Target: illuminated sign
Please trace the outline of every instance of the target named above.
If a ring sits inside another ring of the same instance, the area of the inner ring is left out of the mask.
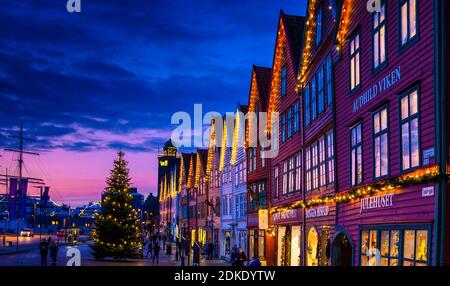
[[[269,221],[269,214],[267,209],[260,209],[258,212],[258,220],[259,226],[257,227],[261,230],[266,230],[268,229]]]
[[[162,161],[160,161],[160,166],[163,167],[167,167],[168,165],[168,161],[166,160]]]
[[[329,206],[323,206],[321,207],[317,207],[306,210],[306,218],[312,218],[328,216],[330,211],[330,210]]]
[[[391,194],[387,194],[383,195],[370,197],[361,199],[360,204],[360,213],[361,213],[368,210],[375,209],[381,209],[391,207],[393,206],[393,201],[394,195],[392,192]]]

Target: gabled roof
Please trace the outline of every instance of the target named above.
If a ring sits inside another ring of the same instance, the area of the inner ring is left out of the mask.
[[[272,69],[270,68],[255,66],[253,66],[254,75],[256,80],[259,100],[262,110],[260,111],[266,111],[267,109],[269,93],[270,83],[272,75]],[[250,102],[249,100],[249,104],[250,106]]]
[[[303,32],[305,26],[306,18],[300,16],[286,15],[281,9],[280,13],[280,17],[275,45],[273,65],[272,72],[272,76],[269,93],[269,101],[267,111],[268,112],[267,119],[267,130],[270,134],[272,125],[272,112],[274,112],[278,104],[280,84],[279,80],[283,63],[283,57],[284,47],[286,47],[286,52],[290,55],[289,57],[292,61],[292,68],[294,73],[297,74],[300,61],[300,56],[302,53]]]

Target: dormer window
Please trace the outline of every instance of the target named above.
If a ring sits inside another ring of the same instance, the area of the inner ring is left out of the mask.
[[[318,47],[322,39],[322,9],[319,8],[319,9],[316,15],[317,26],[316,31],[316,44]]]

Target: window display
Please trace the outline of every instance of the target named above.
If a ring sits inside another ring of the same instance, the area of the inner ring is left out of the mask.
[[[361,242],[360,251],[361,255],[360,266],[401,266],[425,266],[429,264],[428,252],[429,242],[429,230],[418,228],[397,227],[384,227],[379,229],[375,228],[361,231]]]

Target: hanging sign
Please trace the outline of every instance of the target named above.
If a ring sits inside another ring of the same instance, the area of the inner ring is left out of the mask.
[[[258,212],[258,228],[261,230],[266,230],[268,229],[269,221],[269,214],[267,209],[260,209]]]
[[[278,222],[295,219],[298,218],[298,209],[288,209],[290,210],[281,211],[274,214],[273,215],[273,220],[275,223]]]
[[[394,195],[392,192],[391,194],[387,194],[383,195],[370,197],[366,198],[362,198],[360,202],[360,214],[364,211],[375,209],[379,209],[391,207],[393,206],[393,201]]]

